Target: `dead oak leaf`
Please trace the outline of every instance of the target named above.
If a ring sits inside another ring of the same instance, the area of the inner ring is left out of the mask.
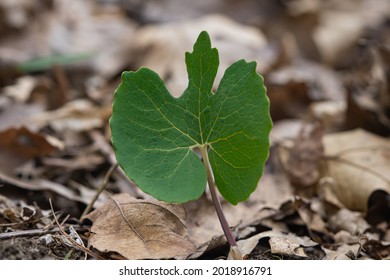
[[[112,251],[116,252],[129,259],[183,259],[195,251],[195,245],[189,240],[185,223],[186,216],[184,208],[180,205],[174,204],[170,204],[158,201],[151,201],[136,199],[127,194],[123,194],[114,195],[99,208],[90,213],[85,217],[93,221],[93,225],[90,231],[93,233],[89,239],[89,245],[103,252]]]

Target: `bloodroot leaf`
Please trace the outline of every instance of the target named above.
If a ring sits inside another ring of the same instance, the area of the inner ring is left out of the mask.
[[[225,199],[233,204],[246,200],[255,189],[262,174],[269,147],[269,134],[272,124],[269,112],[269,104],[262,78],[256,71],[256,63],[241,60],[228,67],[215,94],[211,91],[219,64],[218,51],[212,47],[208,33],[203,31],[197,39],[192,53],[186,53],[186,62],[189,79],[188,87],[180,98],[175,98],[169,93],[160,77],[154,72],[146,68],[142,68],[135,72],[123,72],[122,81],[115,94],[112,117],[110,121],[113,142],[118,162],[128,176],[132,180],[144,191],[161,200],[172,202],[184,202],[197,199],[204,192],[206,184],[206,173],[203,163],[193,149],[207,150],[217,187]]]
[[[101,207],[95,210],[85,217],[93,221],[93,225],[91,229],[92,234],[89,240],[89,244],[100,251],[105,252],[109,251],[116,252],[129,259],[165,259],[170,258],[183,259],[195,251],[195,246],[188,238],[185,222],[186,215],[184,208],[180,205],[175,205],[157,201],[149,201],[136,199],[127,194],[119,194],[112,197]]]

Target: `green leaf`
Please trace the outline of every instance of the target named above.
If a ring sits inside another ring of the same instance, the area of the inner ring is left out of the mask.
[[[203,164],[195,149],[207,149],[216,184],[223,197],[232,204],[246,200],[255,189],[262,174],[265,162],[268,156],[269,142],[269,134],[272,124],[269,112],[269,104],[262,78],[256,71],[256,63],[241,60],[228,67],[215,94],[211,91],[219,64],[218,51],[212,48],[208,32],[202,32],[195,43],[193,53],[186,53],[185,57],[189,79],[188,87],[180,98],[175,98],[169,93],[160,77],[150,69],[142,68],[135,72],[123,72],[122,81],[115,93],[112,116],[110,122],[112,133],[112,140],[118,162],[128,177],[144,191],[158,199],[170,202],[184,202],[199,198],[206,188],[206,172]]]

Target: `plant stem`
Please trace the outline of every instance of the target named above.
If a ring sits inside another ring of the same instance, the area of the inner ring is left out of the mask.
[[[216,192],[216,187],[214,181],[213,173],[210,164],[208,156],[207,147],[201,147],[202,156],[203,162],[204,165],[207,173],[207,179],[210,191],[216,212],[218,217],[224,233],[230,246],[233,247],[237,247],[237,244],[233,235],[230,229],[229,225],[223,212],[222,207],[220,201]]]

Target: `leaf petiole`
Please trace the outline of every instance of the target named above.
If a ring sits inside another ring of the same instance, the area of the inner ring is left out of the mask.
[[[220,201],[216,192],[216,187],[214,181],[213,173],[211,167],[208,156],[207,147],[208,146],[201,146],[200,148],[202,156],[202,160],[207,174],[207,179],[214,206],[218,217],[222,228],[225,235],[230,246],[231,247],[237,247],[237,244],[233,235],[230,229],[229,225],[223,212],[222,207]]]

